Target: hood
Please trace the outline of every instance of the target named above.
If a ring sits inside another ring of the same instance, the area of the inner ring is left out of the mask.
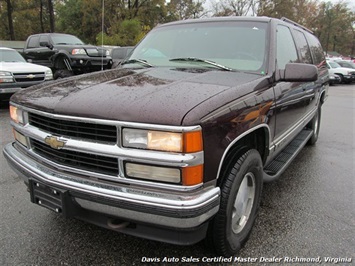
[[[355,69],[342,67],[337,67],[339,68],[332,68],[328,69],[329,73],[334,74],[338,74],[336,73],[342,74],[355,73]]]
[[[34,64],[25,62],[0,62],[0,71],[6,71],[14,73],[24,73],[43,72],[49,70],[49,68],[47,67]]]
[[[221,71],[159,68],[150,68],[141,70],[117,69],[83,75],[63,80],[37,85],[17,93],[10,99],[15,103],[40,110],[57,114],[84,117],[135,122],[172,125],[181,125],[184,116],[191,110],[200,104],[231,88],[235,88],[239,84],[244,84],[260,78],[260,75]]]

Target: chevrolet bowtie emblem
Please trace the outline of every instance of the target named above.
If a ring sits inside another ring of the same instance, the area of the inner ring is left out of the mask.
[[[32,79],[36,77],[36,75],[30,74],[26,76],[27,78]]]
[[[45,141],[45,143],[49,145],[51,148],[55,149],[59,149],[63,148],[66,142],[67,141],[62,141],[58,139],[60,138],[53,136],[47,136],[44,141]]]

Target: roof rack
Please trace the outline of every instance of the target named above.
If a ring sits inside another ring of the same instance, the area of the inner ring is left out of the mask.
[[[314,34],[315,33],[311,30],[301,25],[300,24],[293,21],[285,17],[282,17],[281,20],[294,25],[301,28],[306,31],[310,32],[310,33]]]

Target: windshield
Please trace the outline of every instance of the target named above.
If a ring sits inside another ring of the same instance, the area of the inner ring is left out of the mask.
[[[329,62],[329,64],[331,67],[332,68],[340,68],[341,67],[338,63],[334,62]]]
[[[211,62],[233,70],[257,72],[264,75],[267,57],[266,49],[267,39],[267,23],[259,22],[221,21],[219,22],[206,22],[164,26],[150,32],[146,37],[135,49],[128,60],[137,59],[144,61],[154,66],[185,67],[194,67],[217,68]]]
[[[0,49],[0,62],[26,62],[22,56],[16,51],[10,50],[4,50]]]
[[[62,35],[52,35],[51,37],[54,45],[83,45],[84,43],[78,38],[74,36],[70,35],[66,35],[60,34]]]

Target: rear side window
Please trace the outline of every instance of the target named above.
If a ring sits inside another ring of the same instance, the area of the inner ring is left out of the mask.
[[[312,64],[312,58],[310,49],[305,36],[301,31],[297,30],[294,31],[295,35],[295,40],[300,50],[300,57],[301,55],[300,61],[303,63]]]
[[[323,50],[320,43],[316,37],[311,34],[307,33],[306,32],[306,37],[309,44],[313,59],[315,65],[318,65],[324,61],[325,59],[324,55]]]
[[[297,52],[294,41],[289,28],[285,26],[282,25],[278,25],[277,30],[277,64],[279,69],[284,69],[286,64],[289,63],[293,63],[298,62],[298,57]]]
[[[39,36],[34,36],[30,37],[27,48],[35,48],[39,47]]]

